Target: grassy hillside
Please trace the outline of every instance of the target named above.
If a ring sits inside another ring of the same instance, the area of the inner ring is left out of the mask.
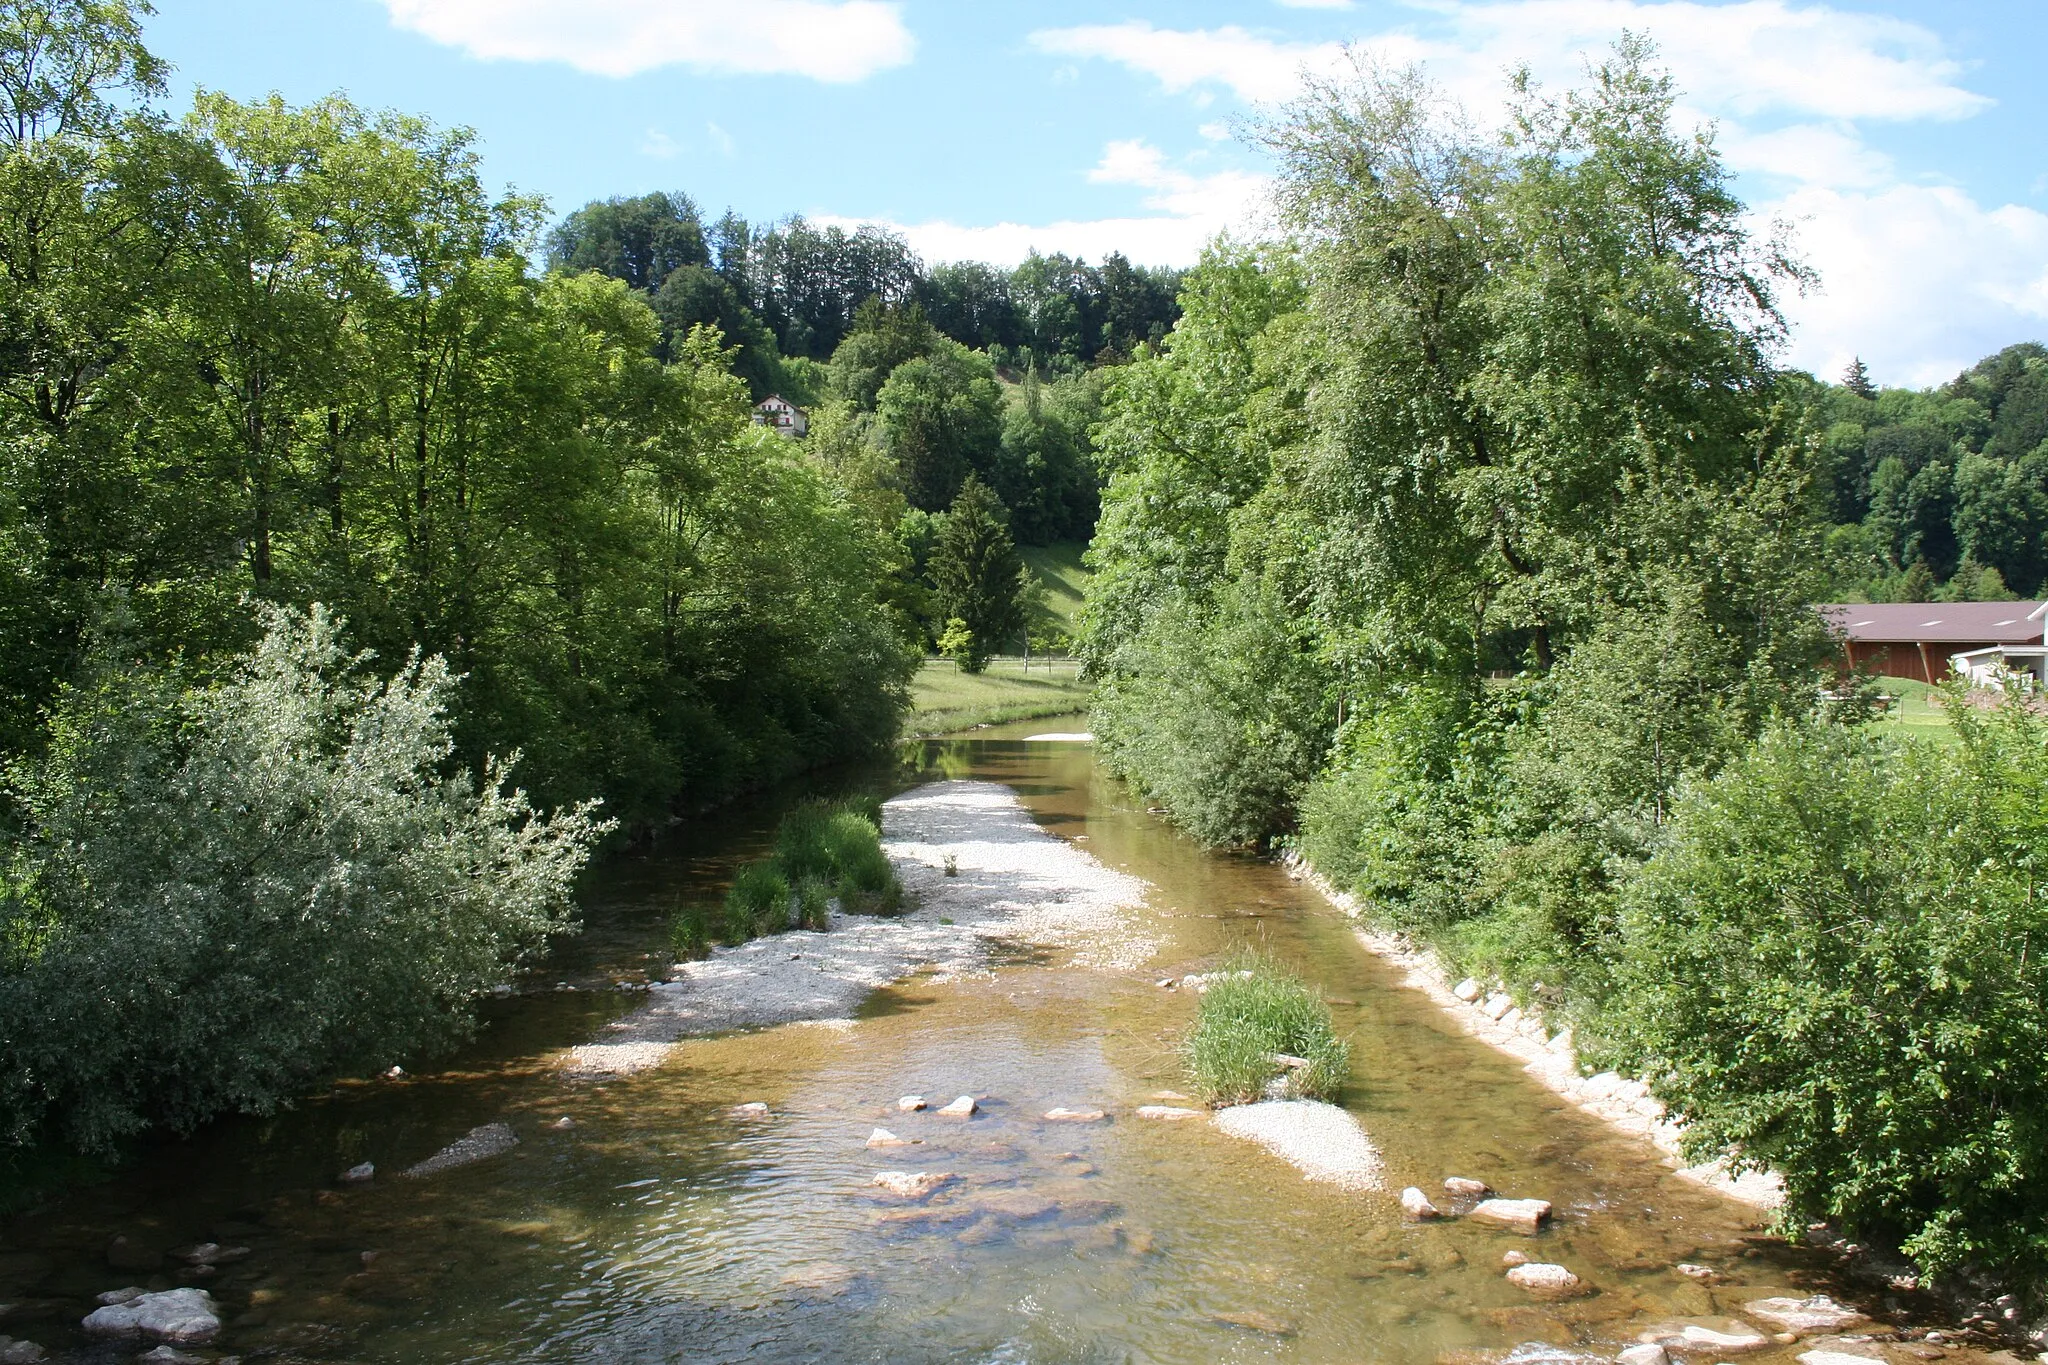
[[[1069,541],[1039,547],[1019,546],[1019,553],[1033,573],[1047,586],[1046,609],[1057,625],[1070,635],[1075,633],[1075,614],[1082,604],[1090,574],[1081,561],[1087,542]]]
[[[981,676],[959,672],[952,660],[926,660],[913,684],[912,712],[906,724],[909,734],[930,735],[951,733],[981,725],[1062,715],[1086,710],[1089,688],[1078,680],[1078,664],[1071,660],[1033,661],[1027,672],[1018,658],[997,658]]]
[[[1896,701],[1873,724],[1902,736],[1926,738],[1945,743],[1954,743],[1954,733],[1943,710],[1936,702],[1933,688],[1924,682],[1893,677],[1884,677],[1877,680],[1878,690]]]

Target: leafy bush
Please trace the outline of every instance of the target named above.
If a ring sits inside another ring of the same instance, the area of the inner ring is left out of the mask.
[[[740,866],[726,895],[723,936],[728,944],[737,945],[763,935],[782,932],[789,927],[792,891],[788,880],[772,863],[754,862]]]
[[[1689,1129],[1696,1151],[1730,1151],[1785,1175],[1791,1219],[1835,1218],[1857,1237],[1896,1241],[1932,1273],[1978,1262],[2038,1274],[2048,1266],[2048,967],[2032,939],[2047,941],[2048,723],[2015,700],[1992,715],[1977,714],[1959,701],[1950,709],[1962,743],[1950,750],[1821,726],[1778,729],[1716,779],[1681,800],[1670,838],[1623,893],[1620,956],[1605,1029]]]
[[[1107,766],[1168,806],[1175,822],[1208,845],[1250,844],[1281,831],[1290,823],[1295,795],[1313,777],[1324,756],[1328,730],[1323,684],[1302,633],[1287,620],[1281,605],[1254,585],[1233,585],[1214,607],[1183,602],[1161,609],[1130,642],[1118,649],[1097,691],[1092,723]]]
[[[221,1112],[267,1113],[311,1083],[441,1047],[468,1033],[472,999],[503,979],[508,966],[569,926],[571,883],[606,826],[586,806],[548,816],[533,811],[495,762],[480,781],[445,769],[453,750],[447,710],[456,685],[441,659],[415,660],[386,680],[340,647],[340,623],[316,606],[309,615],[264,608],[265,638],[218,684],[198,688],[159,673],[119,668],[61,697],[45,758],[11,770],[13,794],[27,826],[0,892],[0,1142],[56,1141],[96,1154],[153,1125],[185,1133]]]
[[[1349,1046],[1335,1037],[1328,1009],[1318,994],[1267,956],[1245,951],[1229,958],[1201,996],[1196,1025],[1185,1046],[1186,1059],[1202,1097],[1215,1106],[1251,1103],[1264,1098],[1268,1082],[1289,1073],[1293,1097],[1331,1099],[1339,1093],[1349,1071]],[[1274,1059],[1277,1053],[1303,1059],[1310,1065],[1293,1071]]]

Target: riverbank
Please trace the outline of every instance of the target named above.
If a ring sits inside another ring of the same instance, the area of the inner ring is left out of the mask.
[[[891,799],[883,805],[883,846],[904,885],[906,911],[890,918],[833,912],[830,930],[787,932],[716,950],[702,961],[677,964],[670,979],[651,987],[646,1004],[607,1027],[599,1040],[570,1049],[562,1064],[570,1074],[590,1077],[629,1074],[659,1066],[682,1038],[777,1024],[849,1020],[869,993],[920,970],[941,981],[985,971],[998,943],[1074,949],[1079,966],[1133,970],[1153,951],[1117,912],[1142,901],[1149,888],[1139,879],[1110,870],[1084,851],[1036,826],[1010,789],[990,782],[950,781],[926,784]]]
[[[1688,1165],[1682,1154],[1683,1127],[1668,1118],[1662,1105],[1641,1081],[1613,1073],[1583,1074],[1568,1027],[1552,1032],[1538,1014],[1521,1010],[1502,992],[1479,983],[1456,980],[1435,953],[1400,936],[1367,928],[1363,908],[1354,897],[1335,888],[1298,854],[1290,853],[1282,862],[1288,875],[1310,886],[1357,924],[1355,934],[1363,946],[1398,969],[1404,985],[1423,993],[1466,1032],[1515,1059],[1538,1082],[1619,1131],[1651,1143],[1679,1175],[1758,1209],[1775,1209],[1783,1204],[1783,1181],[1770,1172],[1731,1173],[1724,1162]]]
[[[1075,714],[1086,710],[1091,688],[1080,680],[1078,661],[1070,659],[1033,659],[1028,663],[1018,657],[992,658],[983,674],[966,674],[948,659],[926,659],[913,682],[910,712],[904,722],[904,734],[913,738],[936,737],[986,726]]]

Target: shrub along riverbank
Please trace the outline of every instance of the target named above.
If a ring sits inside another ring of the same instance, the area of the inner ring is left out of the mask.
[[[1828,581],[1819,389],[1772,363],[1785,336],[1774,293],[1804,277],[1771,243],[1753,240],[1714,147],[1671,126],[1674,92],[1643,44],[1630,39],[1578,89],[1556,94],[1515,83],[1506,141],[1479,138],[1419,78],[1371,72],[1317,84],[1263,131],[1280,164],[1281,238],[1255,250],[1219,245],[1183,283],[1183,317],[1162,349],[1121,370],[1106,389],[1100,435],[1108,472],[1079,647],[1098,688],[1092,723],[1105,762],[1207,843],[1298,847],[1373,916],[1574,1026],[1584,1055],[1646,1076],[1703,1154],[1772,1166],[1786,1177],[1788,1226],[1825,1217],[1859,1240],[1902,1247],[1934,1276],[2048,1274],[2048,1091],[2038,1077],[2045,1000],[2038,879],[2048,860],[2041,787],[2048,723],[2019,701],[1985,712],[1951,700],[1952,747],[1895,737],[1833,683],[1818,602]]]

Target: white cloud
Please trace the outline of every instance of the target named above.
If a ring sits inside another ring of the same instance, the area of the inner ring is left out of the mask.
[[[1421,22],[1362,36],[1358,45],[1387,64],[1428,63],[1432,76],[1480,113],[1500,101],[1503,71],[1523,62],[1545,81],[1571,81],[1587,57],[1602,54],[1625,28],[1653,38],[1681,88],[1702,105],[1740,116],[1771,112],[1827,119],[1965,118],[1990,102],[1957,83],[1962,71],[1932,31],[1900,19],[1769,0],[1720,5],[1681,0],[1509,0],[1415,4]],[[1170,30],[1132,22],[1040,30],[1031,40],[1043,52],[1113,61],[1154,78],[1171,93],[1216,83],[1251,101],[1283,100],[1297,90],[1301,71],[1335,69],[1339,45],[1282,42],[1234,25],[1205,30]]]
[[[1174,167],[1160,150],[1141,140],[1110,142],[1086,178],[1097,184],[1129,186],[1142,192],[1141,203],[1155,213],[1092,219],[1069,219],[1041,224],[1006,222],[973,227],[942,220],[916,224],[888,223],[927,261],[978,260],[1007,265],[1021,261],[1030,251],[1067,253],[1093,260],[1119,250],[1139,265],[1190,265],[1217,234],[1228,231],[1257,234],[1269,181],[1263,176],[1233,169],[1200,176]],[[853,226],[854,220],[820,217],[816,220]]]
[[[2016,204],[1987,209],[1953,187],[1898,185],[1871,194],[1822,186],[1802,189],[1761,210],[1793,221],[1804,257],[1820,270],[1820,291],[1784,303],[1793,328],[1790,362],[1826,378],[1838,375],[1853,355],[1861,355],[1881,383],[1921,386],[1945,381],[1982,357],[2019,339],[2048,339],[2048,215]]]
[[[1810,185],[1844,188],[1872,188],[1891,183],[1897,178],[1891,158],[1868,146],[1851,125],[1802,123],[1763,132],[1752,132],[1738,125],[1723,125],[1717,143],[1726,161],[1735,170]]]
[[[676,64],[709,73],[799,75],[826,82],[852,82],[911,60],[915,41],[902,21],[899,4],[878,0],[554,0],[383,0],[394,24],[484,60],[558,61],[590,74],[621,78]]]
[[[671,136],[661,129],[649,127],[643,136],[638,149],[644,155],[657,159],[665,160],[674,158],[680,152],[680,146]]]

